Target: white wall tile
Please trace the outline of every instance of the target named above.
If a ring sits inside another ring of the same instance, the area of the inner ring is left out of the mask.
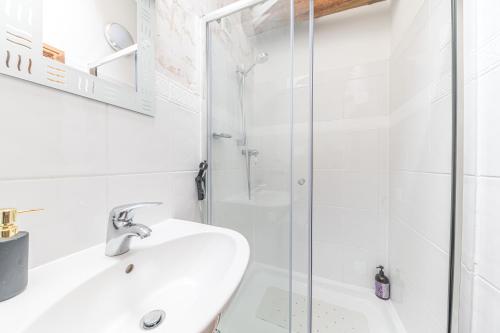
[[[168,128],[170,119],[168,110],[162,108],[158,108],[155,117],[148,117],[132,112],[119,110],[118,108],[109,106],[108,117],[108,128],[107,132],[108,140],[108,172],[112,174],[127,173],[160,172],[165,172],[169,170],[170,160],[173,156],[172,148],[169,144],[170,135]]]
[[[343,261],[342,270],[342,280],[347,283],[368,288],[373,288],[373,278],[376,271],[375,267],[381,264],[386,266],[385,262],[387,257],[385,252],[379,252],[372,249],[352,247],[347,246],[342,248],[342,257]]]
[[[342,281],[344,276],[343,274],[344,254],[347,250],[346,247],[329,242],[314,242],[313,245],[314,250],[313,253],[313,261],[317,263],[317,264],[313,266],[313,274],[318,276],[336,281]]]
[[[338,64],[350,66],[370,63],[374,61],[387,60],[390,54],[390,39],[389,31],[390,27],[389,8],[389,3],[379,3],[372,6],[368,6],[323,17],[316,20],[315,39],[315,62],[316,70],[320,72],[326,69],[339,68]],[[303,50],[307,55],[307,49]],[[331,43],[334,39],[335,43]]]
[[[241,205],[236,204],[233,202],[228,202],[220,200],[213,202],[212,209],[212,217],[217,226],[229,228],[238,232],[246,238],[250,247],[251,261],[255,260],[255,251],[256,247],[255,244],[254,221],[250,213],[248,215],[248,207],[246,207],[245,214],[242,214],[242,209]]]
[[[168,145],[172,155],[166,157],[169,161],[169,171],[184,171],[197,169],[199,163],[201,158],[200,142],[201,138],[200,121],[200,114],[189,112],[178,108],[170,106],[169,110],[169,121],[164,131],[168,133],[169,137]],[[161,143],[165,146],[164,142]]]
[[[331,205],[339,207],[343,207],[343,180],[344,174],[342,171],[334,170],[316,170],[314,173],[314,183],[313,187],[314,191],[314,198],[315,204],[320,204]]]
[[[500,84],[500,68],[499,68],[479,78],[478,83],[478,171],[480,175],[493,176],[500,176],[500,145],[497,144],[498,132],[497,128],[493,124],[500,124],[500,114],[497,109],[500,102],[500,95],[497,88]]]
[[[197,172],[191,171],[185,172],[175,172],[169,173],[169,193],[167,203],[170,202],[170,217],[192,221],[201,221],[201,213],[199,203],[197,200],[197,194],[196,190],[195,179]]]
[[[386,232],[387,217],[378,215],[376,211],[340,208],[332,206],[316,205],[314,209],[313,231],[315,263],[314,274],[331,279],[368,288],[372,287],[373,281],[373,268],[379,265],[387,265]]]
[[[464,173],[467,175],[475,175],[477,171],[477,139],[478,135],[477,126],[477,80],[472,80],[471,82],[465,85],[465,93],[464,100],[465,98],[464,115]]]
[[[343,234],[343,242],[347,245],[349,245],[379,254],[385,254],[387,238],[387,225],[386,216],[380,215],[375,211],[352,209],[347,209],[343,211],[342,229],[340,229]]]
[[[431,82],[435,74],[432,64],[433,50],[436,50],[432,42],[435,35],[430,31],[429,22],[429,16],[428,1],[407,1],[396,2],[393,11],[392,27],[393,35],[391,43],[392,53],[390,62],[390,82],[391,88],[390,92],[391,108],[393,111],[415,96],[415,94],[426,88]],[[411,20],[404,23],[404,30],[398,31],[398,23],[402,17],[411,18]],[[407,12],[412,9],[416,11],[413,12]],[[403,34],[405,38],[400,38]]]
[[[76,175],[103,174],[106,164],[106,108],[104,104],[81,97],[59,92],[53,89],[37,85],[2,75],[0,79],[0,89],[4,94],[0,126],[0,149],[9,162],[1,163],[0,168],[1,179],[46,177]]]
[[[10,206],[20,208],[43,207],[45,211],[20,219],[20,227],[31,232],[31,245],[30,268],[86,248],[104,241],[109,209],[118,204],[150,200],[166,202],[164,206],[138,213],[138,222],[150,224],[172,217],[200,221],[200,214],[194,184],[194,177],[200,158],[200,116],[198,112],[199,96],[186,90],[181,94],[168,91],[159,95],[168,97],[158,101],[156,117],[146,116],[73,95],[5,76],[0,76],[0,83],[3,93],[4,107],[0,116],[0,149],[9,159],[9,163],[1,163],[0,170],[0,207]],[[171,170],[184,170],[177,174]]]
[[[393,290],[393,303],[408,333],[419,332],[445,332],[447,323],[448,257],[450,239],[452,134],[451,63],[451,10],[449,1],[437,0],[397,1],[392,4],[392,51],[390,65],[390,111],[389,152],[390,184],[389,201],[390,213],[389,236],[389,264]]]
[[[152,173],[148,174],[136,174],[107,176],[107,190],[108,194],[107,209],[109,211],[114,207],[127,204],[143,202],[162,202],[163,205],[156,207],[150,207],[136,210],[136,222],[148,225],[152,225],[161,222],[171,215],[172,206],[175,204],[168,201],[170,188],[169,177],[169,173]]]
[[[343,228],[344,214],[344,208],[326,205],[315,205],[313,209],[313,237],[316,242],[327,242],[338,245],[346,241]]]
[[[497,34],[496,36],[487,42],[481,47],[477,51],[477,72],[478,76],[486,74],[491,71],[497,69],[500,65],[500,34]]]
[[[500,290],[492,286],[480,278],[474,278],[474,299],[473,320],[472,333],[492,333],[500,331],[500,316],[498,316],[498,310],[500,307]]]
[[[330,82],[321,82],[320,78],[316,78],[314,96],[314,107],[316,119],[319,121],[330,121],[343,118],[344,106],[344,98],[346,86],[346,80],[344,71],[327,71],[316,74],[321,77],[326,76],[331,78]],[[307,91],[307,89],[301,89],[301,92]],[[344,78],[344,81],[340,80]]]
[[[374,267],[387,264],[387,196],[389,180],[387,176],[389,154],[388,128],[389,100],[389,10],[385,3],[368,8],[361,8],[338,15],[319,19],[316,32],[315,74],[314,185],[313,244],[315,259],[314,274],[331,279],[368,288],[372,287]]]
[[[8,167],[2,171],[4,178],[19,178],[23,179],[2,182],[0,197],[3,206],[11,206],[20,208],[41,207],[47,209],[43,213],[25,218],[33,223],[20,222],[21,227],[31,232],[31,268],[104,241],[109,208],[120,204],[150,200],[167,202],[164,206],[138,214],[139,222],[151,224],[173,216],[199,221],[200,215],[194,184],[194,171],[177,174],[165,173],[174,167],[195,170],[199,161],[200,151],[199,114],[182,110],[172,104],[158,111],[158,116],[153,118],[10,78],[1,77],[0,84],[9,84],[13,94],[29,94],[31,99],[23,98],[12,112],[2,116],[10,120],[0,122],[5,125],[14,122],[1,132],[10,135],[1,141],[6,143],[4,151],[24,152],[22,156],[2,165]],[[178,136],[181,142],[173,152],[169,149],[172,136]],[[120,175],[120,173],[140,172],[141,174]],[[51,241],[56,234],[59,242]],[[160,169],[164,173],[151,173]]]
[[[71,178],[36,180],[6,181],[0,182],[0,201],[3,207],[16,207],[20,209],[43,208],[42,212],[20,215],[18,221],[20,229],[30,232],[30,252],[29,263],[31,268],[97,244],[104,241],[108,213],[106,205],[106,177],[82,177],[80,178]]]
[[[446,327],[448,292],[448,255],[407,226],[391,218],[389,239],[390,249],[390,275],[392,279],[392,300],[400,317],[409,333],[426,331],[431,332],[443,332]],[[422,318],[427,318],[423,322]]]
[[[255,261],[284,269],[288,269],[290,257],[290,246],[289,233],[290,223],[288,210],[290,206],[286,206],[255,209],[252,215],[254,230],[254,243]]]
[[[477,217],[477,178],[473,176],[465,176],[464,179],[463,213],[462,248],[462,263],[468,270],[473,271],[475,262],[476,233]]]
[[[478,46],[481,47],[490,40],[497,35],[500,31],[500,23],[497,18],[500,14],[500,3],[495,0],[482,0],[477,2],[477,13],[478,17],[477,22],[477,29],[478,33],[477,38]]]
[[[370,129],[368,130],[358,130],[350,131],[345,135],[347,136],[345,148],[345,160],[346,158],[345,167],[348,170],[362,170],[377,171],[381,161],[386,157],[382,155],[383,147],[379,135],[379,129]],[[328,151],[322,152],[322,154],[328,154]]]
[[[420,12],[420,8],[426,4],[426,0],[402,0],[394,2],[394,3],[391,9],[392,15],[391,30],[392,34],[391,38],[393,45],[399,43],[399,41],[405,37],[405,32],[407,32],[411,25],[415,20],[415,16]]]
[[[378,193],[379,195],[379,184],[380,180],[377,173],[371,172],[367,172],[345,171],[342,176],[342,187],[340,188],[341,194],[341,203],[342,207],[358,209],[366,209],[372,211],[377,211],[379,202]],[[332,188],[332,191],[339,191],[339,189]]]
[[[497,254],[500,253],[500,244],[498,241],[498,235],[500,235],[500,213],[498,209],[500,205],[500,178],[481,177],[478,181],[478,192],[477,196],[478,204],[478,225],[480,226],[478,230],[477,249],[477,260],[478,264],[477,271],[483,277],[498,288],[500,285],[500,256]]]
[[[382,75],[364,77],[352,79],[346,82],[344,94],[344,118],[374,117],[375,116],[386,115],[388,112],[388,81],[387,72]]]
[[[498,22],[498,15],[500,8],[498,1],[485,0],[483,1],[465,1],[465,41],[466,45],[465,62],[466,77],[465,114],[465,169],[466,175],[464,185],[464,218],[462,251],[463,255],[461,325],[460,330],[464,332],[497,332],[500,328],[500,322],[498,318],[500,275],[498,256],[500,249],[498,245],[498,220],[500,215],[497,211],[500,188],[500,161],[498,157],[498,133],[497,128],[500,121],[497,110],[498,98],[497,88],[500,78],[500,59],[499,55],[500,45],[500,26]]]
[[[474,274],[470,271],[463,265],[461,267],[460,296],[459,321],[458,333],[471,333],[472,327],[473,308],[474,286]]]
[[[408,225],[422,236],[435,244],[445,252],[449,252],[449,243],[450,231],[449,226],[451,206],[450,197],[451,186],[450,175],[405,172],[391,174],[391,189],[390,195],[391,205],[391,219],[396,219]]]
[[[314,150],[317,154],[314,154],[314,164],[317,169],[345,169],[345,157],[348,152],[346,151],[347,147],[347,134],[344,130],[337,128],[331,123],[325,126],[317,129],[314,144]]]
[[[451,173],[452,149],[452,101],[451,94],[432,103],[429,118],[429,122],[427,125],[427,132],[425,144],[425,149],[420,156],[422,160],[420,170],[427,172],[444,173]],[[447,79],[447,84],[451,83],[451,79]]]

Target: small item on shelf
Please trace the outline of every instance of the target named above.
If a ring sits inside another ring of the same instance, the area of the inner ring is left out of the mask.
[[[64,64],[65,64],[65,52],[50,45],[49,44],[43,43],[43,56]]]

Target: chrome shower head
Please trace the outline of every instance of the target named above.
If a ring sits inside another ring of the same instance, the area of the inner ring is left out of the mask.
[[[262,64],[268,61],[269,57],[269,54],[266,52],[262,52],[257,55],[255,60],[256,64]]]
[[[243,66],[240,66],[240,69],[238,69],[238,73],[243,74],[241,75],[245,76],[252,71],[253,68],[258,64],[262,64],[268,61],[269,57],[268,53],[266,52],[262,52],[256,55],[253,65],[252,63],[245,71]]]

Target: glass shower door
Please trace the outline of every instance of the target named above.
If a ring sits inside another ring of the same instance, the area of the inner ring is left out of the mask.
[[[287,0],[253,1],[254,6],[248,6],[249,1],[236,2],[242,6],[207,23],[208,109],[209,194],[209,223],[236,230],[245,236],[252,250],[248,270],[236,295],[222,316],[219,330],[223,333],[266,333],[307,332],[308,248],[307,230],[309,181],[307,171],[308,146],[307,115],[310,110],[308,68],[308,19],[294,25],[293,1]],[[296,42],[294,34],[298,30],[302,36]]]
[[[318,13],[315,20],[314,97],[314,150],[313,235],[312,246],[314,269],[312,326],[314,332],[446,333],[448,324],[451,239],[452,235],[453,133],[452,51],[451,0],[434,1],[385,1],[328,14]],[[384,276],[390,280],[390,287],[382,285],[375,289],[375,276],[383,271],[376,266],[384,266]],[[380,300],[375,292],[385,288],[390,294],[390,300]]]

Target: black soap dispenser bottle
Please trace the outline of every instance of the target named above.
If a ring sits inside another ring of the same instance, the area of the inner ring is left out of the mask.
[[[30,212],[38,210],[20,211],[10,208],[8,209],[0,209],[0,298],[0,302],[7,300],[19,294],[25,290],[28,282],[28,265],[29,243],[29,233],[23,231],[19,232],[15,223],[17,214]]]
[[[377,297],[381,299],[386,300],[390,299],[390,282],[389,278],[385,275],[383,266],[378,266],[379,271],[375,276],[375,293]]]

